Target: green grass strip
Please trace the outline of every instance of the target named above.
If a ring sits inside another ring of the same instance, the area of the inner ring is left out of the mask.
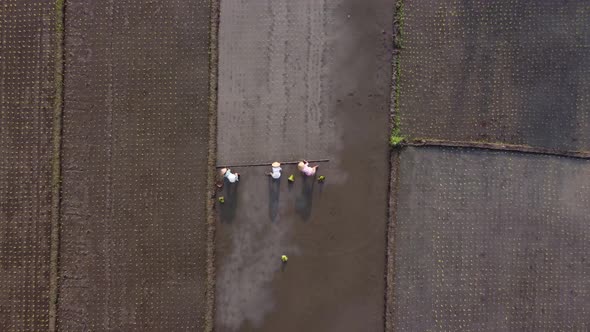
[[[392,131],[389,142],[391,147],[401,147],[406,140],[406,138],[401,131],[400,105],[401,89],[401,77],[402,73],[401,62],[401,51],[403,48],[403,33],[404,9],[403,0],[397,0],[395,6],[395,13],[393,25],[394,32],[393,41],[394,46],[393,63],[393,76],[392,89],[394,89],[393,98]]]

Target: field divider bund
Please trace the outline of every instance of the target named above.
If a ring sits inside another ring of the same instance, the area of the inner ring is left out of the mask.
[[[426,139],[417,139],[405,142],[399,145],[399,147],[407,146],[418,147],[436,147],[459,148],[469,148],[489,150],[499,151],[516,152],[531,154],[537,154],[553,156],[574,158],[583,159],[590,159],[590,151],[579,150],[575,151],[553,149],[536,147],[525,145],[507,144],[503,143],[487,142],[461,141],[450,141]]]
[[[59,272],[60,220],[61,188],[61,158],[62,136],[63,114],[63,76],[65,63],[63,50],[64,44],[64,0],[55,0],[55,94],[53,102],[53,122],[52,137],[53,143],[52,167],[51,218],[50,276],[49,283],[49,314],[48,331],[57,331],[57,312]]]
[[[220,8],[220,0],[210,0],[209,48],[209,137],[207,175],[206,207],[207,235],[207,251],[206,266],[207,270],[206,305],[206,313],[204,330],[208,332],[214,331],[215,319],[215,299],[216,277],[215,252],[216,220],[215,206],[216,180],[217,144],[217,118],[218,96],[218,80],[219,60],[218,43]]]

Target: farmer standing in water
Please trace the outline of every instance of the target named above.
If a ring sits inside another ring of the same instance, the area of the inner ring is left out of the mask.
[[[222,182],[218,184],[218,187],[222,187],[223,185],[223,179],[227,179],[230,183],[234,183],[239,181],[239,173],[235,172],[234,174],[229,168],[223,168],[220,170],[220,174],[222,177]]]
[[[282,165],[278,162],[273,162],[271,166],[272,166],[272,171],[269,173],[267,174],[270,175],[275,180],[280,178],[281,177],[281,173],[282,169],[280,166]]]
[[[316,174],[316,171],[318,167],[318,165],[313,166],[311,167],[309,166],[309,162],[305,160],[302,161],[298,163],[298,168],[304,175],[308,176],[312,176]]]

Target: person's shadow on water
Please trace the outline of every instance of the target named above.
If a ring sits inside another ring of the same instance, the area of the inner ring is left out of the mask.
[[[269,216],[272,222],[275,222],[277,219],[279,211],[280,184],[280,179],[275,179],[269,176],[269,212]]]
[[[300,195],[296,199],[296,211],[301,217],[305,221],[309,220],[311,215],[313,198],[313,191],[315,183],[315,178],[313,177],[303,176],[302,185],[302,190]]]
[[[237,193],[239,182],[231,183],[226,179],[224,179],[224,186],[223,184],[225,194],[224,195],[225,200],[224,204],[220,204],[220,213],[221,221],[227,223],[231,223],[235,219],[238,203],[238,197]]]

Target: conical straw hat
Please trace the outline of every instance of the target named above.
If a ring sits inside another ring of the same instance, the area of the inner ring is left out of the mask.
[[[298,168],[301,172],[304,168],[305,166],[305,163],[303,162],[299,162],[298,164]]]

